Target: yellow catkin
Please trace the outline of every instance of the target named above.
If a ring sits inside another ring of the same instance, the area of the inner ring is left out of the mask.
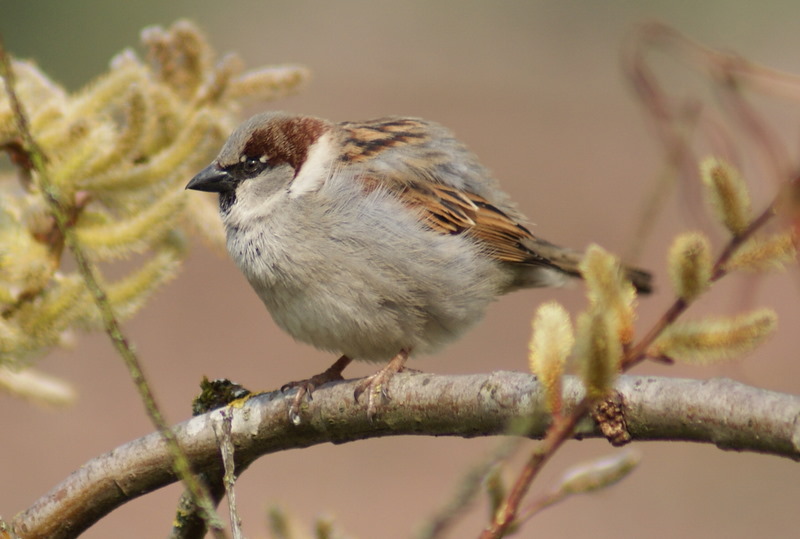
[[[128,275],[123,279],[107,286],[108,297],[115,310],[121,317],[126,318],[132,315],[141,308],[149,297],[158,287],[176,276],[179,269],[182,256],[182,247],[175,244],[172,248],[159,250],[154,257],[147,261],[142,267]]]
[[[778,269],[783,268],[785,264],[794,261],[797,255],[796,246],[796,237],[792,231],[788,230],[770,236],[766,238],[755,237],[744,243],[733,255],[725,266],[727,270],[763,271],[771,269]]]
[[[124,257],[131,253],[144,251],[167,234],[173,226],[170,220],[172,216],[180,213],[182,207],[186,202],[186,198],[180,193],[172,193],[150,207],[127,219],[116,221],[111,220],[101,224],[91,224],[85,227],[79,222],[75,229],[78,240],[89,250],[97,253],[105,259]]]
[[[131,62],[122,64],[113,65],[111,70],[83,88],[74,98],[70,112],[71,118],[82,118],[91,117],[99,112],[102,113],[112,103],[116,102],[126,95],[129,87],[134,84],[147,84],[148,73],[146,68],[143,64]]]
[[[310,72],[299,66],[278,66],[250,72],[234,79],[231,84],[230,91],[232,97],[267,94],[276,99],[296,92],[310,77]]]
[[[580,271],[586,283],[588,297],[591,305],[606,311],[608,315],[615,318],[611,327],[615,328],[619,339],[623,344],[632,342],[634,335],[636,292],[634,287],[625,277],[618,259],[597,245],[590,245],[580,265]]]
[[[32,369],[28,369],[21,371],[5,367],[0,367],[0,390],[18,397],[40,404],[55,406],[65,406],[73,404],[77,398],[77,393],[74,387],[65,381]]]
[[[579,316],[577,325],[576,352],[576,360],[579,366],[581,377],[587,390],[587,394],[593,398],[601,398],[607,395],[611,389],[619,371],[622,354],[622,344],[618,337],[617,322],[618,318],[606,310],[599,308],[593,308]]]
[[[732,165],[718,158],[710,157],[702,161],[700,168],[702,181],[707,186],[708,200],[718,218],[733,235],[738,236],[749,226],[751,219],[751,205],[748,190],[740,174]]]
[[[675,239],[670,249],[668,259],[670,277],[677,295],[687,301],[692,301],[708,288],[712,270],[712,261],[709,241],[704,235],[696,232],[689,232],[680,235]]]
[[[484,480],[485,489],[488,497],[490,509],[490,514],[494,515],[501,507],[506,498],[507,490],[503,480],[502,469],[501,465],[494,465]]]
[[[149,59],[155,66],[157,75],[161,81],[168,85],[181,96],[190,97],[213,68],[212,55],[207,40],[201,31],[192,22],[185,20],[179,20],[168,31],[156,26],[144,29],[141,34],[142,41],[149,48]]]
[[[56,276],[52,285],[34,302],[21,306],[16,314],[15,319],[20,329],[20,336],[25,342],[16,343],[20,350],[30,350],[56,342],[60,333],[86,310],[92,306],[86,300],[86,287],[82,279],[78,275]]]
[[[238,121],[243,99],[267,99],[292,92],[308,75],[305,69],[286,67],[248,71],[235,58],[219,63],[203,34],[187,20],[166,28],[152,28],[145,32],[146,62],[130,49],[115,56],[108,72],[75,93],[68,93],[31,62],[11,60],[16,77],[15,90],[29,116],[31,133],[42,149],[51,183],[77,238],[91,258],[102,281],[105,261],[142,254],[143,265],[107,286],[106,292],[121,319],[133,313],[158,286],[175,274],[184,255],[171,237],[199,229],[220,243],[219,220],[208,201],[196,202],[200,209],[189,212],[186,205],[196,203],[182,191],[188,178],[205,166]],[[64,332],[77,327],[97,327],[97,310],[75,268],[61,269],[63,238],[54,228],[35,173],[29,190],[19,188],[19,171],[0,171],[0,309],[5,313],[0,326],[0,363],[34,355],[63,344]],[[0,92],[0,143],[18,138],[16,120],[5,92]],[[272,73],[273,85],[263,84],[265,73]],[[211,84],[215,99],[203,99]],[[187,222],[203,218],[203,223]]]
[[[209,147],[209,131],[212,121],[209,114],[201,111],[189,122],[170,146],[152,157],[145,163],[137,164],[114,173],[108,173],[79,180],[80,186],[85,189],[105,191],[110,190],[121,190],[140,189],[164,182],[165,178],[175,176],[175,170],[189,159],[193,159],[198,155],[205,155]]]
[[[556,490],[570,494],[588,493],[599,490],[615,484],[631,473],[637,466],[641,460],[640,455],[633,451],[618,451],[608,456],[596,459],[590,462],[574,466],[566,471],[559,482]]]
[[[116,170],[127,165],[126,161],[133,155],[143,134],[145,110],[146,104],[139,85],[133,85],[128,91],[128,96],[125,101],[125,116],[120,126],[114,126],[113,142],[106,144],[107,148],[102,152],[98,152],[96,157],[92,159],[82,173],[83,177],[91,177],[110,170]]]
[[[545,388],[548,406],[551,412],[556,412],[560,411],[562,379],[566,360],[572,349],[575,340],[572,326],[569,315],[561,305],[555,302],[548,302],[539,307],[532,322],[533,331],[529,347],[529,362],[530,368]]]
[[[774,332],[777,325],[777,316],[771,309],[764,308],[734,317],[711,318],[702,320],[676,323],[670,326],[655,343],[651,350],[651,355],[662,356],[689,363],[706,364],[733,359],[749,352],[755,348]]]
[[[76,135],[70,145],[65,147],[54,156],[53,163],[50,167],[50,176],[53,183],[65,197],[75,192],[78,187],[78,179],[84,177],[84,173],[94,159],[106,159],[114,150],[113,142],[115,135],[113,128],[107,124],[95,124],[90,128],[85,123],[83,128],[76,131]]]

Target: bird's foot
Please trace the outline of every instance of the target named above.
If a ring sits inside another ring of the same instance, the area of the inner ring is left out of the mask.
[[[293,424],[299,425],[301,421],[300,414],[301,406],[304,400],[313,401],[312,393],[315,389],[327,383],[335,381],[343,380],[342,372],[352,360],[346,356],[342,356],[329,368],[324,372],[303,380],[295,381],[285,384],[279,389],[283,392],[296,388],[297,391],[289,406],[289,417]]]
[[[358,384],[354,392],[354,398],[357,403],[361,395],[367,392],[367,416],[371,423],[375,416],[379,407],[382,403],[391,399],[388,383],[396,373],[405,371],[405,363],[410,353],[406,350],[401,350],[386,366],[376,373],[361,380]]]

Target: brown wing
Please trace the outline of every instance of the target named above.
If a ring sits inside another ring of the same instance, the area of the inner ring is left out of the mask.
[[[498,260],[509,263],[549,266],[571,274],[578,274],[574,268],[559,263],[558,257],[563,258],[563,253],[547,242],[534,237],[519,221],[521,216],[514,210],[505,211],[474,191],[485,194],[495,189],[486,171],[472,154],[445,129],[435,124],[414,118],[389,117],[363,122],[345,122],[338,124],[342,134],[343,153],[339,159],[342,166],[354,165],[364,167],[359,179],[367,192],[378,188],[389,190],[405,204],[419,211],[420,218],[428,228],[443,234],[467,234],[478,240],[488,254]],[[473,173],[465,175],[451,164],[454,160]],[[373,161],[377,155],[381,155],[380,164]],[[571,257],[579,261],[580,255]]]
[[[380,181],[369,177],[360,177],[365,190],[387,189],[394,193],[405,205],[418,211],[422,221],[428,228],[442,234],[467,234],[477,239],[489,255],[502,262],[535,266],[545,266],[575,277],[580,277],[579,266],[583,253],[558,246],[534,236],[528,229],[484,198],[474,194],[437,183],[423,182],[409,183],[384,179]],[[641,269],[623,266],[623,271],[640,293],[650,293],[652,289],[652,278],[650,273]]]
[[[468,234],[479,240],[485,247],[487,253],[502,262],[549,267],[575,277],[580,277],[579,265],[584,253],[555,245],[535,236],[525,227],[480,196],[439,184],[404,185],[398,192],[400,199],[409,206],[420,210],[426,225],[438,232],[445,234]],[[650,293],[652,289],[652,277],[650,273],[641,269],[623,266],[622,270],[640,293]]]
[[[399,185],[396,192],[403,203],[420,211],[420,215],[428,227],[443,234],[468,234],[479,240],[491,256],[502,262],[550,267],[575,277],[580,277],[579,265],[584,253],[555,245],[531,234],[529,230],[485,199],[477,195],[439,184],[426,184]],[[652,289],[652,278],[650,273],[641,269],[623,266],[623,271],[640,293],[650,293]]]
[[[549,260],[535,252],[525,245],[526,241],[537,241],[529,230],[482,197],[441,184],[427,182],[403,183],[390,183],[397,197],[406,205],[419,211],[424,224],[431,229],[443,234],[468,234],[479,240],[489,254],[498,260],[504,262],[555,266]]]

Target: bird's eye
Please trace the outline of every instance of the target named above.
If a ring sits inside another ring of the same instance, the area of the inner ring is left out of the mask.
[[[247,157],[243,157],[241,164],[241,168],[244,173],[248,175],[255,174],[259,172],[263,169],[265,163],[257,158]]]

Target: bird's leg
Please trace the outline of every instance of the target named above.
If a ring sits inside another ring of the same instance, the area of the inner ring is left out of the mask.
[[[287,383],[281,387],[281,391],[283,392],[296,387],[298,390],[289,407],[289,416],[291,421],[296,425],[300,423],[300,410],[303,399],[307,397],[309,401],[312,400],[312,392],[318,387],[326,383],[334,381],[343,380],[342,372],[353,360],[347,356],[343,355],[330,367],[325,371],[306,379]]]
[[[405,370],[405,363],[409,356],[409,350],[403,349],[395,356],[390,361],[386,366],[376,373],[360,381],[354,392],[354,397],[357,403],[360,396],[366,391],[368,396],[367,403],[367,415],[371,422],[376,412],[379,404],[377,401],[380,398],[386,401],[390,399],[388,384],[392,377],[397,373]]]

